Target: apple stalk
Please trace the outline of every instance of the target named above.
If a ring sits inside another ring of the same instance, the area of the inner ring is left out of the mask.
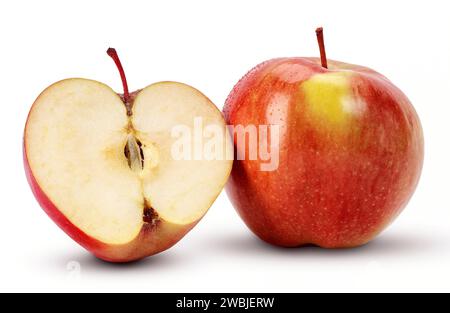
[[[123,87],[123,100],[127,110],[127,115],[130,116],[132,115],[132,106],[130,100],[130,95],[128,87],[127,79],[121,62],[117,52],[115,48],[110,48],[107,50],[107,54],[112,58],[116,65],[120,75]]]
[[[324,38],[323,29],[324,28],[320,27],[316,29],[316,33],[320,51],[320,56],[322,67],[328,69],[328,65],[326,53]]]

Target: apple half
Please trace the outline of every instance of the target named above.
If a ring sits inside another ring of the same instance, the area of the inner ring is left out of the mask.
[[[223,139],[229,140],[222,114],[210,100],[196,89],[182,83],[170,82],[155,83],[135,93],[129,93],[124,74],[115,50],[111,49],[107,52],[115,59],[120,71],[125,91],[124,95],[119,95],[107,86],[99,82],[85,79],[69,79],[58,82],[49,87],[37,98],[30,111],[24,134],[24,163],[27,177],[36,198],[45,211],[67,234],[97,257],[110,262],[129,262],[155,254],[170,248],[191,230],[205,214],[225,185],[232,167],[232,160],[227,159],[205,160],[179,160],[172,157],[171,148],[176,139],[171,134],[171,130],[178,125],[193,127],[194,119],[200,117],[205,125],[218,125],[224,130]]]

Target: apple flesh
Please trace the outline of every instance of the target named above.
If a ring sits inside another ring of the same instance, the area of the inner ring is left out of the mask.
[[[325,62],[323,58],[281,58],[268,61],[251,70],[235,87],[227,100],[224,110],[227,123],[234,125],[280,125],[279,166],[275,171],[260,171],[263,160],[236,160],[227,187],[227,193],[238,212],[250,229],[263,240],[272,244],[289,247],[312,244],[327,248],[343,248],[359,246],[369,242],[391,223],[401,212],[414,192],[420,176],[423,160],[423,136],[419,118],[407,97],[384,76],[368,68],[334,61]],[[236,150],[248,149],[244,146],[238,146],[235,138]]]
[[[206,125],[217,125],[224,129],[224,140],[228,138],[223,118],[220,112],[209,99],[192,87],[180,83],[168,82],[156,83],[128,96],[127,103],[109,87],[99,82],[83,79],[68,79],[57,83],[46,89],[33,104],[25,127],[24,144],[24,163],[27,176],[34,194],[46,213],[68,234],[76,241],[99,258],[113,262],[127,262],[137,260],[168,249],[180,240],[205,214],[226,183],[232,164],[230,160],[180,160],[172,158],[171,147],[176,139],[171,137],[171,129],[178,125],[192,126],[195,117],[201,117]]]

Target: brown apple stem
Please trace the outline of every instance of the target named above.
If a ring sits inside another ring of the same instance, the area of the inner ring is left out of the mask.
[[[123,100],[125,104],[127,111],[127,113],[130,117],[132,112],[131,109],[130,100],[130,96],[129,92],[128,85],[125,73],[116,49],[112,48],[107,49],[107,54],[112,58],[115,63],[117,67],[122,81],[124,93],[123,96]]]
[[[323,67],[328,69],[328,65],[326,53],[324,38],[323,32],[323,28],[321,27],[319,28],[317,28],[316,33],[320,51],[321,62],[322,66]]]

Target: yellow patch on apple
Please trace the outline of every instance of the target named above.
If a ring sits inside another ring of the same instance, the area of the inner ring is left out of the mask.
[[[336,128],[345,128],[352,119],[360,114],[365,109],[365,104],[355,98],[350,84],[352,72],[332,72],[324,74],[318,74],[303,83],[300,87],[305,97],[307,113],[309,114],[310,118],[317,122],[321,125]]]

